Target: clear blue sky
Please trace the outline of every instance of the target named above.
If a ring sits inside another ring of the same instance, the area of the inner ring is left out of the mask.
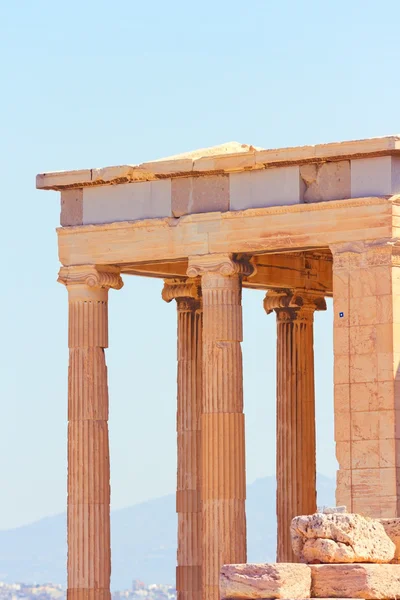
[[[398,30],[400,3],[395,0],[337,0],[333,2],[306,0],[201,1],[79,1],[1,2],[0,13],[1,92],[0,99],[0,135],[3,280],[1,302],[0,528],[9,528],[65,509],[66,496],[67,293],[56,281],[58,267],[55,228],[59,217],[59,195],[35,190],[35,176],[37,172],[140,162],[233,140],[271,148],[376,136],[399,132],[399,59]],[[127,277],[123,291],[110,293],[110,425],[112,464],[112,502],[115,509],[175,490],[175,308],[160,299],[161,282]],[[262,312],[262,292],[244,292],[245,343],[244,347],[245,406],[247,421],[248,481],[275,471],[275,318]],[[316,316],[316,364],[318,427],[318,471],[332,476],[336,468],[333,443],[332,374],[332,312]]]

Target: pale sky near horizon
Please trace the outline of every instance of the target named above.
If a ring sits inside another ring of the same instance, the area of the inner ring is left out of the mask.
[[[0,430],[0,529],[14,527],[66,509],[67,293],[56,281],[58,268],[55,228],[59,221],[59,194],[34,190],[37,172],[136,163],[234,140],[268,148],[301,145],[387,135],[399,132],[399,48],[397,42],[400,4],[394,0],[338,0],[333,3],[311,0],[254,0],[250,4],[232,0],[189,2],[76,1],[1,2],[0,11],[0,37],[2,93],[0,97],[0,133],[3,282],[1,298],[2,340],[0,351],[1,403]],[[110,292],[110,348],[107,355],[109,369],[112,506],[118,508],[175,491],[176,306],[161,301],[161,281],[126,277],[123,290]],[[244,368],[248,482],[275,471],[275,317],[264,315],[261,292],[244,291]],[[316,315],[315,353],[317,397],[318,471],[332,477],[335,472],[332,395],[332,310]]]

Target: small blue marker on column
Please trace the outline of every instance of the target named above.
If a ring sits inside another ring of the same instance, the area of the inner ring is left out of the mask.
[[[344,317],[344,312],[339,312],[339,317],[342,318]]]

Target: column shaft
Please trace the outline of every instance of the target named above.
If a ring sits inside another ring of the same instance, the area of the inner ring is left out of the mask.
[[[274,308],[277,315],[277,445],[276,467],[277,487],[277,562],[296,562],[297,560],[292,550],[290,531],[291,520],[297,515],[314,513],[316,509],[316,454],[315,409],[313,329],[314,310],[325,308],[324,298],[302,296],[298,294],[276,294],[268,292],[264,305],[268,313]]]
[[[78,268],[61,269],[59,280],[67,286],[69,294],[69,366],[68,389],[68,500],[67,518],[68,522],[68,600],[110,600],[110,485],[108,423],[108,397],[107,374],[104,351],[108,344],[108,318],[107,313],[108,287],[122,287],[121,278],[113,272],[100,273],[95,268]]]
[[[277,537],[277,562],[296,562],[297,560],[292,550],[290,532],[290,523],[295,516],[303,514],[313,514],[316,510],[316,456],[314,384],[313,333],[313,322],[284,321],[278,315],[277,330],[277,457],[276,465],[277,481],[277,522],[278,526]]]
[[[198,283],[171,280],[164,283],[163,300],[170,301],[175,298],[177,305],[178,334],[177,355],[178,359],[177,382],[177,482],[176,508],[178,515],[178,543],[176,577],[176,585],[178,600],[202,600],[201,588],[201,526],[202,522],[200,488],[200,475],[201,445],[200,422],[202,397],[202,332],[203,322],[202,309]]]
[[[202,554],[203,600],[219,600],[219,573],[223,563],[246,563],[246,532],[245,499],[246,495],[242,363],[241,344],[242,336],[241,283],[240,267],[230,257],[210,265],[206,256],[204,264],[200,256],[189,263],[188,274],[195,273],[202,275],[203,316],[204,320],[203,335],[203,413],[201,419],[201,436],[202,458],[201,462],[203,537]]]
[[[201,378],[201,343],[202,311],[195,309],[192,302],[184,303],[178,300],[178,399],[177,422],[178,458],[177,487],[178,541],[177,591],[179,600],[201,600],[201,510],[200,487],[200,442]],[[185,310],[189,303],[189,310]]]

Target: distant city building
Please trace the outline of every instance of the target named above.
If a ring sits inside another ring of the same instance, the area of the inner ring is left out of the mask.
[[[137,580],[133,580],[132,585],[132,591],[136,591],[138,590],[145,589],[145,585],[142,581],[135,579]]]
[[[0,600],[66,600],[66,591],[61,585],[48,583],[46,584],[35,585],[20,583],[10,583],[0,582]],[[176,591],[174,587],[169,585],[155,584],[147,585],[139,580],[132,581],[132,590],[113,591],[112,596],[112,600],[176,600]]]

